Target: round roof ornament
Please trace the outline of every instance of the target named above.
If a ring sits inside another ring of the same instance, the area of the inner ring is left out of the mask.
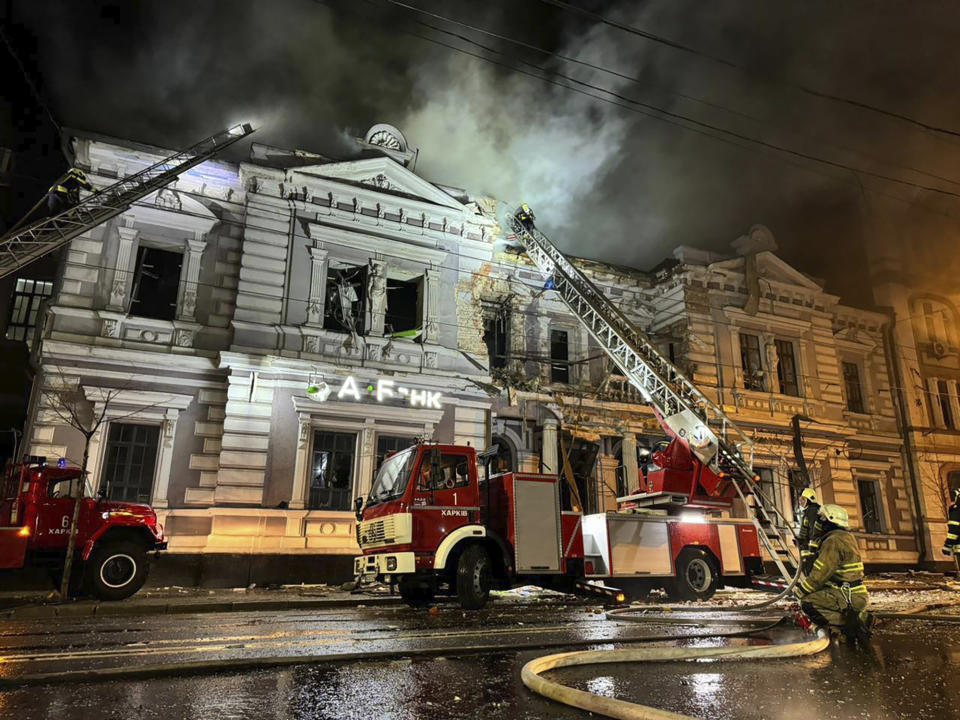
[[[373,126],[368,130],[364,138],[365,142],[374,145],[380,146],[390,150],[395,150],[401,152],[406,152],[408,147],[406,139],[400,130],[391,125],[381,123]]]

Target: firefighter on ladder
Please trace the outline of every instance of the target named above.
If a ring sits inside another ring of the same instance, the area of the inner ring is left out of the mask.
[[[953,491],[952,502],[948,514],[948,522],[947,535],[941,553],[955,559],[960,557],[960,488]]]
[[[48,215],[52,217],[78,204],[80,200],[79,194],[80,188],[93,192],[95,187],[87,180],[85,173],[77,168],[70,168],[47,192],[47,203]]]
[[[864,568],[855,538],[849,531],[849,521],[847,511],[838,505],[829,504],[821,506],[819,513],[823,531],[819,552],[810,574],[798,583],[796,591],[801,603],[801,608],[814,624],[821,628],[839,628],[849,640],[857,640],[863,643],[869,639],[874,622],[874,616],[866,610],[868,599],[867,589],[863,581]]]
[[[819,517],[820,505],[815,491],[811,488],[805,488],[801,494],[799,502],[801,514],[800,529],[796,539],[800,550],[802,568],[805,575],[810,575],[819,547],[819,541],[822,531],[822,527]]]

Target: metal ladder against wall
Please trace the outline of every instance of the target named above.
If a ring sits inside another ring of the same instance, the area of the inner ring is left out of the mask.
[[[771,500],[761,490],[752,469],[753,442],[723,411],[661,354],[645,334],[632,322],[528,220],[521,219],[523,212],[518,210],[509,217],[511,228],[533,262],[547,279],[553,279],[553,288],[650,406],[659,413],[664,423],[683,437],[692,431],[699,434],[699,449],[691,441],[691,450],[715,472],[722,472],[732,479],[736,491],[750,515],[760,540],[785,581],[791,581],[799,561],[789,537],[793,530]],[[747,500],[747,495],[754,496],[753,507]]]
[[[49,217],[7,234],[0,239],[0,278],[10,275],[31,262],[64,245],[74,238],[125,211],[137,200],[167,185],[188,169],[200,164],[255,131],[250,124],[244,123],[228,128],[168,157],[89,196],[75,206],[55,216]]]

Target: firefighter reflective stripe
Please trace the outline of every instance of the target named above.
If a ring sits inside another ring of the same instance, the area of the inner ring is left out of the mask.
[[[807,578],[803,578],[799,583],[800,587],[804,593],[804,594],[808,594],[814,592],[816,588],[815,588],[809,583]]]
[[[957,534],[948,533],[947,535],[947,539],[950,540],[955,540],[959,537],[958,536]]]

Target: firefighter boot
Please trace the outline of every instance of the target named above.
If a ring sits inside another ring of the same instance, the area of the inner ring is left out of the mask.
[[[870,612],[864,610],[857,613],[857,624],[856,637],[858,642],[862,645],[866,645],[871,638],[873,629],[876,623],[876,617]]]

